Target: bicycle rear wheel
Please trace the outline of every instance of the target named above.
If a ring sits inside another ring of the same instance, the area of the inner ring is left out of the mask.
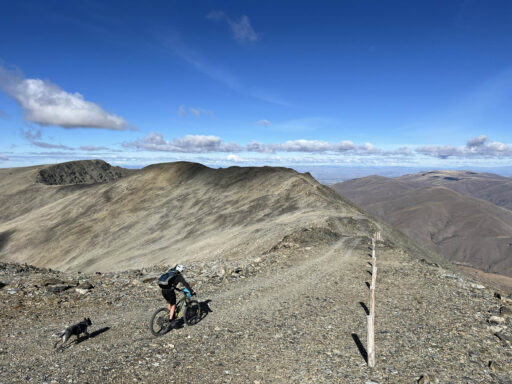
[[[187,305],[185,309],[184,317],[185,321],[188,326],[193,325],[199,322],[201,314],[201,307],[198,301],[194,300],[190,300]]]
[[[164,334],[169,331],[170,327],[169,314],[169,310],[166,308],[160,308],[154,312],[149,323],[149,328],[151,332],[154,336],[160,336]]]

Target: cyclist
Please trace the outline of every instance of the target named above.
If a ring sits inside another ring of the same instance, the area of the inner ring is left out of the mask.
[[[162,294],[166,301],[167,301],[170,314],[169,317],[172,326],[175,322],[173,318],[176,306],[176,296],[175,291],[176,287],[180,282],[184,287],[183,292],[189,297],[196,294],[195,293],[190,286],[183,277],[182,273],[186,268],[182,265],[178,265],[173,268],[171,268],[168,272],[161,276],[158,282],[159,285],[162,290]]]

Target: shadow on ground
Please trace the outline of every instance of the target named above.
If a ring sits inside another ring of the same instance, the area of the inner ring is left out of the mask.
[[[188,325],[190,326],[194,326],[198,324],[200,322],[211,312],[213,312],[208,304],[212,301],[209,299],[206,300],[201,302],[199,302],[200,313],[198,317],[193,319],[192,323]],[[175,325],[169,328],[167,332],[164,333],[167,333],[173,329],[180,329],[184,327],[185,323],[184,317],[180,317],[182,318],[177,319]]]
[[[367,364],[368,360],[368,357],[367,352],[357,334],[353,333],[351,335],[361,355]]]
[[[9,240],[9,239],[15,231],[13,230],[10,230],[0,233],[0,251],[4,248]]]
[[[364,310],[366,315],[367,315],[371,314],[369,313],[369,309],[368,308],[364,302],[359,302],[359,303]]]

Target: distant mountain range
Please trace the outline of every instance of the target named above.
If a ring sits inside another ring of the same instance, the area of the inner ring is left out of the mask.
[[[436,251],[451,261],[490,272],[512,276],[512,179],[494,174],[465,171],[433,171],[406,175],[394,178],[371,176],[338,183],[330,186],[335,190],[369,212],[379,217],[417,241]]]

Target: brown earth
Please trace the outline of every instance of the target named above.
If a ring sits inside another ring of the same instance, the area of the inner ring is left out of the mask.
[[[446,187],[464,195],[488,201],[496,205],[512,211],[512,178],[489,173],[467,171],[431,171],[401,176],[395,179],[416,187],[439,186]]]
[[[101,274],[70,274],[15,265],[0,265],[0,280],[7,284],[0,292],[0,382],[93,383],[161,382],[174,383],[379,383],[510,383],[512,372],[512,300],[502,292],[497,292],[407,252],[387,239],[377,244],[376,367],[370,370],[366,363],[366,317],[368,306],[369,262],[369,237],[346,236],[331,245],[304,246],[288,238],[287,246],[253,259],[198,261],[189,263],[185,275],[198,293],[196,297],[209,312],[197,325],[181,326],[161,337],[153,337],[146,326],[152,312],[165,304],[154,279],[167,267]],[[91,317],[90,337],[74,341],[60,354],[53,350],[54,334],[85,317]],[[92,285],[85,294],[74,287]],[[53,288],[70,287],[59,293]]]
[[[503,177],[484,174],[480,176],[472,172],[457,172],[439,171],[399,177],[393,179],[377,176],[372,176],[336,184],[331,187],[365,210],[381,218],[413,239],[439,253],[447,259],[488,272],[512,276],[512,211],[496,205],[491,202],[494,196],[498,199],[498,195],[492,195],[491,191],[499,191],[505,193],[501,188],[508,179]],[[483,196],[484,189],[488,195],[488,201],[471,196]],[[500,188],[492,185],[498,181]]]

